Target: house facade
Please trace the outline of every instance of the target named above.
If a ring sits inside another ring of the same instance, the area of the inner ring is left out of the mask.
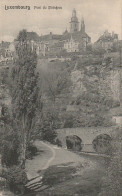
[[[94,47],[99,48],[101,48],[107,51],[108,50],[112,50],[113,48],[118,46],[118,35],[113,32],[112,33],[112,34],[107,31],[109,30],[107,30],[102,34],[104,35],[100,36],[98,40],[94,43]]]
[[[79,52],[79,43],[72,38],[72,37],[71,35],[71,39],[65,42],[64,45],[64,49],[66,49],[66,51],[70,53],[71,52]]]

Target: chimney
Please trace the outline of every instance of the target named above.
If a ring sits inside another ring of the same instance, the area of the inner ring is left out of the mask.
[[[112,31],[112,38],[114,38],[114,31]]]
[[[52,39],[52,33],[51,31],[49,35],[50,39]]]

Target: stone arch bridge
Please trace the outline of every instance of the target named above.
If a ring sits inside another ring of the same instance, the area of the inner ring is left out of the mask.
[[[112,136],[113,135],[116,128],[116,126],[111,126],[113,127],[86,127],[74,128],[70,128],[58,129],[57,132],[57,138],[61,141],[62,145],[62,147],[66,148],[66,136],[73,135],[75,135],[82,139],[83,146],[82,151],[91,152],[95,152],[95,151],[92,146],[92,142],[98,135],[105,134],[109,135],[111,138]]]

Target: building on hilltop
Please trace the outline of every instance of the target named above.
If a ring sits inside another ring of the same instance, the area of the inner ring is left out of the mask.
[[[70,24],[70,31],[68,32],[67,28],[63,34],[54,34],[51,32],[48,34],[39,36],[37,33],[33,32],[27,32],[27,39],[30,44],[32,48],[32,49],[36,48],[37,55],[42,55],[44,56],[49,55],[53,53],[55,55],[56,53],[60,53],[62,50],[66,50],[67,53],[74,52],[86,51],[87,47],[87,45],[91,43],[91,39],[87,34],[85,31],[85,24],[84,19],[82,16],[81,23],[81,27],[79,31],[79,22],[77,16],[75,8],[72,12],[72,14]]]
[[[68,39],[68,41],[64,43],[64,50],[65,48],[67,52],[79,52],[79,46],[78,48],[79,44],[79,43],[72,38],[72,35],[69,41]]]
[[[55,53],[53,54],[60,52],[64,49],[64,41],[60,41],[56,43],[51,46],[50,45],[49,52]]]
[[[62,40],[65,40],[64,48],[68,51],[66,52],[70,52],[73,51],[71,52],[85,51],[87,47],[87,45],[91,43],[91,40],[90,35],[89,37],[85,31],[85,24],[84,19],[82,16],[81,23],[81,27],[79,31],[79,24],[78,19],[76,15],[76,11],[75,8],[72,12],[72,15],[70,25],[70,30],[69,34],[67,30],[66,30],[62,37]],[[72,38],[71,40],[71,36],[72,34]]]
[[[118,48],[118,35],[113,32],[112,33],[112,34],[107,31],[109,30],[107,30],[102,34],[104,35],[100,36],[98,40],[94,43],[94,47],[97,48],[101,48],[107,51],[108,50],[113,50],[115,46],[116,47]]]
[[[72,12],[72,15],[70,23],[70,33],[78,32],[79,30],[79,24],[78,19],[76,15],[76,11],[75,8]]]
[[[81,25],[81,29],[80,30],[83,35],[85,32],[85,27],[84,18],[82,16]]]
[[[47,51],[48,54],[53,52],[56,53],[60,52],[60,51],[65,49],[68,53],[70,52],[74,52],[85,51],[87,47],[87,45],[91,43],[91,39],[87,34],[85,31],[85,24],[83,16],[81,22],[81,27],[79,31],[79,24],[75,8],[72,12],[72,15],[70,23],[70,32],[66,29],[62,35],[54,34],[51,32],[47,35],[42,35],[40,38],[40,42],[43,43],[42,51],[44,50],[44,46],[46,45]]]
[[[42,35],[40,38],[40,41],[45,43],[49,43],[47,44],[52,45],[58,42],[59,40],[60,42],[60,40],[62,36],[62,35],[57,34],[53,34],[51,31],[50,33],[46,35]]]
[[[13,60],[13,50],[12,52],[10,48],[11,44],[10,42],[6,42],[2,41],[0,44],[0,63],[2,63],[9,64],[7,63]]]

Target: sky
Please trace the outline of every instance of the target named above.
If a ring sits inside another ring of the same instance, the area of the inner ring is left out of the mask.
[[[25,29],[28,31],[32,31],[36,32],[40,35],[47,34],[51,32],[55,34],[62,34],[66,28],[69,30],[69,22],[72,14],[72,10],[75,8],[77,12],[77,16],[80,23],[83,15],[85,21],[86,29],[86,33],[92,38],[92,42],[96,41],[103,32],[108,29],[110,33],[113,31],[119,35],[119,39],[122,39],[122,31],[121,33],[122,25],[122,0],[0,0],[0,41],[4,40],[5,41],[12,41],[18,34],[20,30]],[[5,10],[5,6],[30,6],[31,10],[25,10],[11,9]],[[43,9],[43,6],[53,6],[62,7],[62,9]],[[34,6],[41,7],[41,9],[34,9]]]

